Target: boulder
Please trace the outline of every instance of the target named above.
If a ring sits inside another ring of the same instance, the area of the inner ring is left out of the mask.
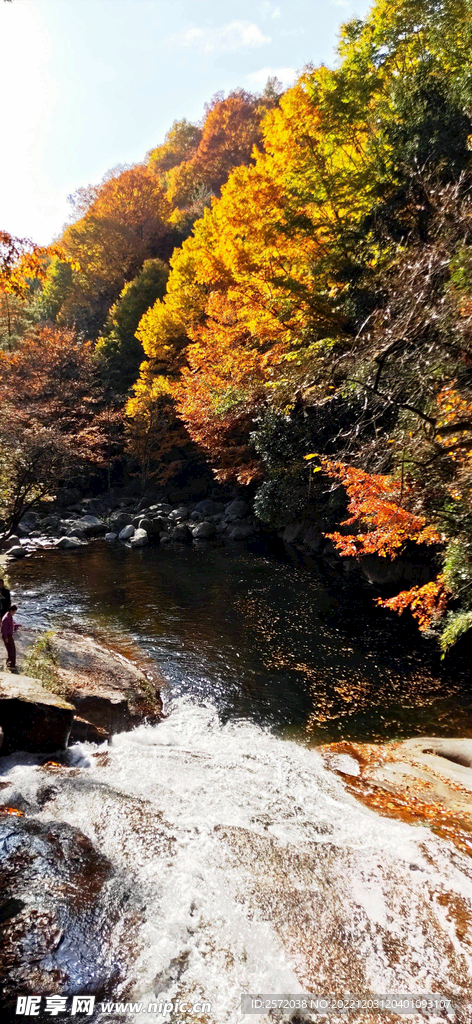
[[[106,525],[94,515],[86,514],[74,524],[87,535],[97,535],[106,533]]]
[[[84,542],[80,540],[74,536],[63,536],[56,543],[55,548],[61,550],[75,550],[83,546]]]
[[[4,547],[7,549],[18,546],[20,542],[18,535],[12,533],[5,542]]]
[[[203,499],[196,504],[193,511],[199,513],[203,516],[210,516],[222,512],[224,507],[222,502],[211,499]]]
[[[247,539],[254,534],[255,531],[253,526],[249,524],[245,525],[239,525],[231,529],[229,529],[228,534],[229,538],[234,541],[242,541]]]
[[[107,730],[89,721],[78,715],[74,715],[69,741],[70,744],[80,742],[88,742],[97,744],[101,744],[109,741],[110,735]]]
[[[145,719],[154,722],[160,721],[162,704],[157,684],[149,679],[128,659],[108,649],[92,638],[78,635],[69,630],[51,635],[50,643],[62,693],[80,717],[111,734],[130,730]]]
[[[194,539],[208,539],[214,536],[216,531],[214,524],[207,521],[205,521],[195,527],[192,532]]]
[[[67,532],[66,536],[75,538],[81,540],[85,540],[85,533],[80,528],[76,527],[70,527]]]
[[[21,521],[20,519],[20,524],[29,528],[33,528],[36,523],[38,519],[38,513],[31,510],[23,515]]]
[[[100,515],[106,512],[107,508],[107,504],[103,499],[99,498],[87,498],[82,501],[82,505],[85,513],[91,513],[93,516]]]
[[[114,530],[118,533],[128,525],[132,523],[132,517],[129,513],[123,512],[119,512],[113,514],[110,519],[110,524]]]
[[[176,521],[183,521],[188,520],[189,516],[189,510],[184,506],[180,506],[172,510],[169,514],[169,519]]]
[[[15,1013],[18,993],[41,993],[41,1005],[45,1005],[45,997],[61,991],[70,1007],[72,993],[94,992],[101,999],[117,984],[117,967],[120,957],[117,938],[132,929],[130,893],[110,900],[110,888],[113,884],[113,866],[82,832],[63,821],[39,821],[29,816],[5,816],[0,819],[0,881],[2,892],[2,952],[8,967],[8,975],[2,970],[2,1021],[6,1024],[20,1019]],[[54,792],[55,770],[45,767],[39,769],[43,780],[38,792],[38,801],[44,805]],[[36,1016],[33,1009],[32,1021],[47,1020],[41,1008]],[[73,802],[81,798],[70,789],[69,799]],[[62,769],[65,777],[60,780],[67,784],[67,769]],[[91,1017],[79,1016],[75,1020],[88,1021]],[[54,1015],[49,1020],[62,1020]],[[16,793],[11,797],[16,804]]]
[[[115,532],[107,532],[105,535],[105,541],[108,543],[112,543],[116,541],[119,535]]]
[[[151,506],[149,511],[159,514],[168,515],[172,510],[172,505],[168,503],[162,502],[155,505]]]
[[[135,531],[135,527],[131,524],[124,527],[119,533],[118,537],[119,541],[128,541],[134,535]]]
[[[225,517],[231,520],[243,518],[250,513],[250,506],[243,499],[236,499],[225,506]]]
[[[60,519],[58,515],[53,514],[49,514],[41,521],[41,525],[43,528],[50,527],[54,529],[59,525]]]
[[[305,527],[302,539],[304,545],[314,552],[320,552],[325,540],[323,532],[319,524],[311,523]]]
[[[286,525],[282,537],[284,543],[290,544],[294,544],[301,541],[306,525],[303,521],[296,521],[298,522],[293,522]]]
[[[147,518],[140,521],[140,528],[146,529],[148,536],[154,538],[158,538],[161,531],[167,527],[167,520],[159,517]]]
[[[75,488],[63,488],[56,494],[56,504],[60,507],[64,508],[80,501],[80,491]]]
[[[148,534],[146,530],[142,528],[137,528],[130,539],[130,543],[132,548],[146,546],[149,542]]]
[[[24,557],[26,554],[26,548],[20,545],[15,545],[8,549],[8,556],[16,559]]]
[[[183,543],[191,543],[192,539],[192,534],[189,528],[185,522],[176,526],[172,531],[170,535],[171,539],[178,542]]]
[[[20,750],[31,752],[54,752],[67,746],[73,718],[74,708],[66,699],[45,689],[38,680],[27,676],[0,672],[0,722],[4,735],[2,754]]]

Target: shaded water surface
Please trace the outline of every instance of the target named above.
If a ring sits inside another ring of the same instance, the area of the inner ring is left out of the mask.
[[[272,556],[208,547],[200,549],[151,547],[138,551],[100,541],[71,554],[41,553],[12,567],[11,582],[20,610],[17,618],[25,624],[49,628],[62,625],[87,631],[145,666],[151,674],[163,677],[163,698],[189,697],[197,702],[210,701],[222,720],[246,719],[319,742],[342,738],[373,740],[419,734],[472,735],[470,672],[442,667],[432,642],[423,639],[409,623],[375,607],[373,593],[352,588],[334,573],[329,577],[326,569],[310,570],[278,560]]]

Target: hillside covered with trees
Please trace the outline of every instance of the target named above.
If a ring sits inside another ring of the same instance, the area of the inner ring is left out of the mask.
[[[444,650],[472,627],[472,10],[470,0],[377,0],[368,17],[342,26],[336,67],[306,67],[293,88],[283,92],[273,80],[259,97],[240,90],[212,99],[199,126],[180,120],[140,165],[112,170],[99,185],[82,189],[73,197],[74,219],[49,251],[4,234],[0,235],[0,363],[3,519],[14,525],[19,487],[28,500],[52,492],[73,474],[102,473],[105,486],[122,465],[140,468],[144,484],[182,479],[192,458],[210,465],[217,480],[247,486],[260,521],[271,529],[322,515],[336,549],[347,559],[374,553],[391,560],[415,546],[429,548],[435,569],[432,580],[383,602],[398,612],[410,609],[422,629],[438,628]]]

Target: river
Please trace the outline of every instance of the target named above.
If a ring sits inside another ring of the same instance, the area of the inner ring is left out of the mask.
[[[153,1020],[205,1024],[232,1024],[243,1021],[311,1021],[310,1014],[241,1016],[241,993],[466,993],[472,974],[472,859],[427,828],[381,817],[355,800],[338,776],[327,769],[316,747],[319,742],[344,737],[374,739],[428,732],[472,735],[466,679],[450,679],[439,669],[428,645],[403,623],[371,608],[371,595],[351,592],[320,575],[263,554],[235,554],[225,549],[132,551],[98,542],[71,556],[45,553],[13,567],[12,584],[19,606],[18,621],[47,628],[60,624],[87,630],[164,677],[165,721],[115,737],[108,749],[82,743],[71,750],[68,766],[42,765],[35,756],[5,758],[2,777],[14,785],[9,800],[42,828],[69,826],[80,830],[111,866],[83,930],[83,949],[73,954],[63,939],[45,966],[49,971],[67,969],[77,991],[142,1003],[141,1009],[93,1019],[149,1020],[148,1003],[158,1000],[210,1003],[212,1009],[153,1012]],[[472,1021],[470,1003],[455,1011],[401,1018],[392,1013],[372,1016],[363,1011],[320,1018],[332,1021],[450,1020],[462,1024]],[[97,947],[97,920],[104,938]]]

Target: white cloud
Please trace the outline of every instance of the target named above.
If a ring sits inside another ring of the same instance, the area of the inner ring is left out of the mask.
[[[261,6],[261,13],[262,17],[267,18],[276,19],[281,17],[281,9],[279,6],[275,6],[267,0],[264,0]]]
[[[259,27],[255,23],[244,20],[234,20],[228,24],[217,27],[209,27],[204,28],[192,27],[182,34],[172,39],[184,46],[198,48],[204,53],[221,52],[229,52],[241,49],[257,48],[271,42],[271,38],[263,34]]]
[[[264,86],[268,78],[276,77],[285,87],[291,86],[294,82],[297,76],[297,72],[295,68],[291,67],[265,67],[246,75],[246,79],[249,84],[253,86]]]

